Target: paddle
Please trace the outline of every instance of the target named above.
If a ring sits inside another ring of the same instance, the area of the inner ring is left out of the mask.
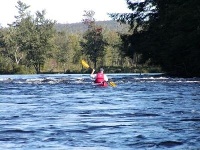
[[[83,60],[81,62],[84,67],[88,69],[89,68],[93,69]]]
[[[87,64],[87,62],[83,60],[81,62],[84,67],[88,69],[89,68],[93,69]],[[110,81],[108,82],[110,86],[115,87],[116,87],[116,84],[114,82]]]

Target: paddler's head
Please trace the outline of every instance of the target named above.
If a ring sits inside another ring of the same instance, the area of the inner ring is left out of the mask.
[[[100,68],[100,72],[103,73],[104,71],[104,69],[102,68]]]

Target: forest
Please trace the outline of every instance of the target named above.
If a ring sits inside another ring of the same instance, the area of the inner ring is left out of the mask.
[[[131,9],[133,13],[129,14],[110,14],[110,16],[114,18],[120,22],[128,23],[133,30],[132,34],[128,35],[126,34],[121,36],[122,41],[125,45],[124,51],[128,56],[132,56],[136,53],[141,55],[140,60],[140,64],[144,63],[148,61],[150,65],[156,65],[160,66],[165,73],[171,76],[190,77],[200,77],[200,1],[198,0],[155,0],[147,0],[140,2],[133,3],[132,0],[126,0],[129,9]]]
[[[35,13],[35,18],[28,10],[30,6],[18,0],[17,5],[18,13],[15,17],[16,20],[6,28],[0,28],[0,74],[31,74],[38,73],[36,74],[45,73],[81,73],[89,71],[84,69],[80,63],[83,58],[93,67],[97,69],[103,66],[107,72],[134,72],[139,71],[132,60],[124,54],[121,48],[122,42],[121,44],[120,34],[129,32],[129,26],[125,24],[121,24],[116,21],[102,21],[96,22],[94,16],[96,12],[90,11],[85,11],[85,14],[79,14],[83,16],[83,21],[79,23],[69,24],[60,24],[53,20],[47,19],[45,17],[45,11]]]
[[[126,0],[128,8],[134,13],[124,14],[109,14],[113,21],[95,21],[95,12],[91,10],[85,10],[84,14],[80,14],[83,18],[82,22],[74,24],[60,24],[55,21],[45,17],[45,11],[39,12],[38,10],[33,16],[28,10],[30,6],[20,1],[17,2],[16,6],[18,13],[15,17],[15,21],[5,28],[0,27],[0,74],[7,74],[62,73],[84,73],[89,72],[80,63],[82,59],[86,60],[92,67],[96,69],[103,67],[107,73],[138,73],[161,72],[171,76],[190,77],[200,77],[200,30],[200,2],[197,0],[170,0],[166,1],[158,0],[147,0],[139,2],[134,2],[130,0]]]

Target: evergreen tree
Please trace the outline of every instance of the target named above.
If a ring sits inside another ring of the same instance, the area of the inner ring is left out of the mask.
[[[98,67],[97,66],[97,63],[98,59],[103,58],[104,54],[104,48],[106,44],[103,39],[102,28],[101,26],[97,26],[95,23],[95,19],[93,18],[94,12],[92,11],[85,11],[85,15],[87,18],[83,20],[83,23],[88,25],[88,30],[84,33],[83,38],[83,42],[82,40],[81,45],[83,49],[83,53],[89,56],[90,60],[94,63],[94,68]]]
[[[21,52],[25,53],[26,58],[28,66],[33,66],[35,69],[36,73],[40,73],[41,71],[41,67],[44,65],[45,61],[47,55],[49,50],[53,47],[51,39],[52,39],[54,32],[54,26],[55,22],[51,21],[52,20],[45,19],[45,11],[39,12],[38,10],[36,13],[36,18],[33,18],[27,10],[30,7],[20,1],[18,1],[18,6],[15,7],[19,10],[18,11],[19,15],[15,17],[16,21],[11,24],[10,27],[10,35],[11,35],[8,41],[12,41],[13,42],[6,43],[10,46],[12,46],[15,52],[15,53],[12,54],[15,56],[15,59],[21,57],[16,57],[16,52],[20,53]],[[11,50],[11,48],[8,49]]]
[[[187,77],[194,76],[200,76],[200,53],[199,49],[200,47],[199,43],[200,37],[199,23],[200,17],[199,9],[200,5],[200,1],[196,0],[170,0],[166,1],[160,0],[148,0],[142,1],[135,3],[131,0],[127,0],[127,3],[130,9],[134,12],[130,14],[110,14],[113,18],[119,21],[129,23],[131,28],[133,29],[133,33],[130,35],[125,35],[123,40],[127,48],[126,53],[131,57],[136,53],[142,54],[141,61],[143,63],[147,61],[151,62],[151,64],[160,65],[164,71],[172,75],[183,76]]]

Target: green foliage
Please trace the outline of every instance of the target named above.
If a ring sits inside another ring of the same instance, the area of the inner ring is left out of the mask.
[[[84,24],[87,24],[88,28],[88,29],[83,36],[83,40],[81,41],[81,45],[83,54],[88,55],[90,59],[94,64],[94,68],[96,68],[98,59],[104,57],[105,53],[104,54],[104,49],[106,44],[103,39],[102,28],[103,27],[97,26],[96,27],[95,20],[93,17],[94,13],[93,11],[84,12],[86,13],[85,16],[88,17],[84,20]]]
[[[83,36],[84,40],[81,44],[81,45],[83,48],[83,53],[89,56],[90,60],[95,64],[94,67],[95,69],[96,67],[96,65],[98,58],[102,58],[104,54],[104,46],[105,44],[103,40],[103,36],[102,33],[97,33],[97,31],[96,30],[92,30],[87,32],[85,32],[87,33]]]
[[[79,60],[81,59],[81,48],[79,44],[80,36],[75,34],[74,35],[64,32],[57,32],[57,33],[54,40],[55,40],[56,49],[54,51],[54,58],[56,59],[57,63],[59,63],[64,72],[66,72],[66,70],[69,70],[71,65],[74,64],[79,64]]]
[[[111,14],[111,16],[119,21],[126,22],[130,24],[133,29],[133,33],[130,35],[123,35],[122,39],[126,48],[125,52],[131,59],[136,53],[141,54],[140,63],[144,63],[150,60],[150,63],[156,65],[160,65],[164,71],[172,75],[189,77],[194,76],[200,76],[200,50],[199,52],[200,47],[199,43],[200,39],[200,32],[199,28],[200,12],[199,14],[200,1],[196,0],[189,0],[185,1],[177,0],[171,0],[167,1],[159,0],[148,0],[140,2],[134,3],[130,0],[127,0],[128,7],[133,10],[133,14]]]
[[[113,31],[105,30],[104,33],[105,31],[104,35],[104,39],[107,43],[106,48],[105,46],[105,50],[104,63],[101,64],[104,65],[108,65],[117,66],[122,65],[123,67],[123,63],[122,63],[124,56],[123,52],[121,50],[121,46],[122,42],[120,38],[119,34]]]
[[[106,72],[114,73],[123,72],[137,72],[138,65],[136,60],[142,59],[138,51],[133,57],[129,58],[125,56],[129,50],[129,43],[126,50],[124,41],[118,33],[128,34],[129,32],[127,28],[128,25],[122,25],[114,21],[110,21],[96,22],[94,18],[93,19],[94,12],[86,12],[86,22],[80,26],[80,23],[74,24],[60,25],[61,28],[58,28],[58,24],[45,18],[45,11],[37,12],[33,16],[28,10],[29,6],[19,0],[16,7],[18,10],[18,15],[14,17],[17,19],[7,28],[0,28],[0,73],[56,73],[60,72],[69,73],[90,73],[91,70],[87,70],[83,68],[80,62],[81,59],[86,59],[88,63],[96,68],[103,66],[106,70]],[[141,67],[138,71],[142,71]],[[57,30],[54,29],[55,26]],[[147,71],[148,69],[143,70]]]
[[[36,13],[36,18],[33,18],[26,9],[30,8],[25,4],[18,0],[18,4],[17,9],[18,7],[19,16],[14,17],[17,19],[14,23],[10,25],[9,31],[5,39],[6,45],[7,51],[6,49],[7,54],[11,59],[16,61],[17,64],[19,64],[19,60],[21,60],[24,55],[25,55],[27,62],[27,66],[34,66],[35,69],[37,73],[41,73],[41,67],[44,65],[46,57],[53,44],[52,44],[51,40],[53,36],[54,32],[54,26],[55,22],[51,21],[52,20],[45,19],[45,11],[39,12],[38,10]]]

